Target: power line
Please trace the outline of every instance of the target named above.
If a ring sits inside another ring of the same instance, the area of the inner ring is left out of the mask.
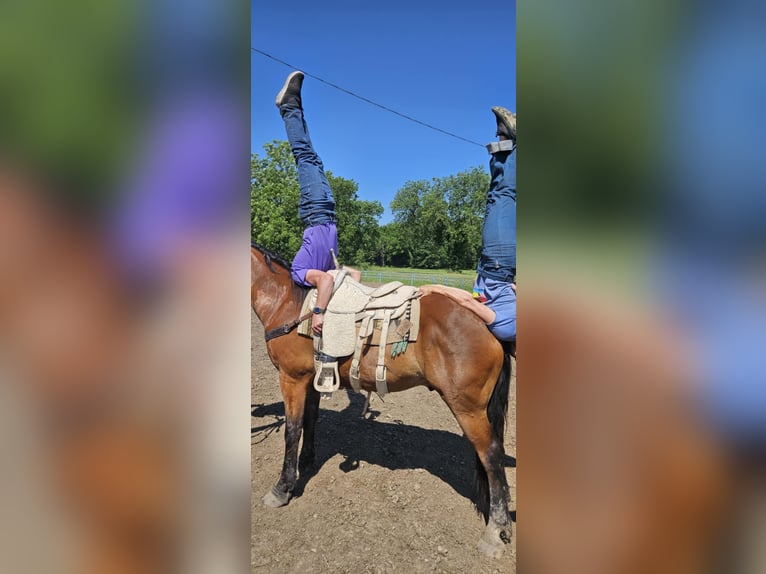
[[[389,112],[420,125],[465,142],[484,148],[485,146],[477,142],[468,139],[443,129],[437,127],[390,108],[335,84],[315,75],[302,70],[305,75],[360,100]],[[285,66],[295,70],[299,68],[264,51],[251,47],[251,50]]]

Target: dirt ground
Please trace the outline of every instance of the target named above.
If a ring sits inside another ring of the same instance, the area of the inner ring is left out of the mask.
[[[321,401],[316,433],[317,469],[313,475],[300,478],[294,497],[286,507],[275,509],[262,506],[259,499],[277,482],[281,469],[284,445],[284,414],[277,373],[266,354],[262,326],[253,315],[252,338],[252,572],[277,573],[419,573],[423,572],[504,574],[516,572],[515,538],[498,561],[483,556],[476,547],[485,523],[472,507],[474,451],[439,395],[421,388],[385,396],[385,403],[373,394],[371,417],[361,418],[364,396],[344,389]],[[511,489],[511,510],[515,510],[515,376],[512,383],[506,438],[506,470]]]

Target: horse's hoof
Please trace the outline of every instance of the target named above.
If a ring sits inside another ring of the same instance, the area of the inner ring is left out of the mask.
[[[501,558],[504,552],[504,546],[500,541],[492,542],[486,541],[483,537],[479,542],[478,547],[482,554],[488,557],[493,559],[497,559]]]
[[[506,544],[510,543],[511,539],[511,531],[510,526],[504,528],[490,524],[487,527],[478,545],[480,551],[485,555],[494,559],[498,559],[503,555]]]
[[[267,507],[276,508],[282,507],[288,504],[290,497],[288,493],[281,493],[272,489],[264,495],[261,500],[262,504]]]

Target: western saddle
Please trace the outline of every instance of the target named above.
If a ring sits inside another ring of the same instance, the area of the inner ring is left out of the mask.
[[[376,391],[381,397],[388,392],[386,380],[386,346],[392,345],[390,356],[394,358],[406,351],[408,343],[416,340],[419,329],[420,302],[417,288],[395,281],[376,288],[364,285],[356,281],[343,269],[328,271],[334,278],[333,293],[325,313],[322,336],[313,336],[310,317],[302,322],[298,329],[300,334],[314,338],[314,350],[316,373],[314,384],[317,391],[324,393],[333,392],[339,388],[338,359],[354,354],[350,370],[350,382],[355,391],[361,391],[360,378],[360,361],[363,347],[379,346],[376,368]],[[307,314],[315,305],[317,289],[312,289],[304,302],[300,316]]]

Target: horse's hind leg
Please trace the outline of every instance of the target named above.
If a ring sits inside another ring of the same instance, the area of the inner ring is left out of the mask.
[[[297,480],[298,449],[303,426],[307,392],[310,383],[310,379],[302,380],[293,378],[280,371],[280,385],[285,408],[285,452],[283,466],[279,481],[262,499],[263,504],[270,507],[280,507],[286,505],[289,501]]]
[[[489,493],[489,507],[487,527],[479,543],[480,550],[489,556],[498,557],[502,554],[504,545],[510,542],[512,532],[511,527],[510,514],[508,510],[509,498],[509,489],[503,465],[504,453],[502,438],[496,436],[484,409],[477,409],[473,411],[453,411],[463,431],[476,450],[479,459],[486,473]],[[482,501],[478,501],[478,507],[482,508]]]
[[[495,557],[499,557],[503,550],[503,546],[511,542],[512,530],[509,509],[509,489],[503,465],[504,451],[501,441],[494,436],[485,456],[479,456],[486,471],[489,485],[490,499],[490,508],[487,526],[479,544],[480,549],[486,554]]]

